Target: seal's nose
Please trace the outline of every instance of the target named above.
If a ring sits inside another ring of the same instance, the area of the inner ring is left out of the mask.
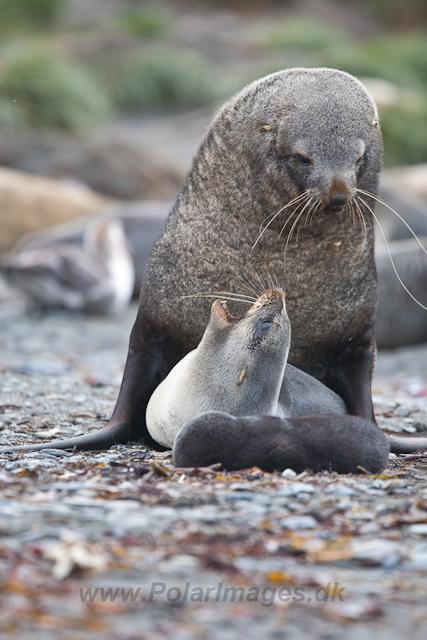
[[[328,204],[329,207],[335,207],[337,208],[342,207],[346,204],[348,200],[348,196],[346,194],[340,193],[335,193],[330,196]]]

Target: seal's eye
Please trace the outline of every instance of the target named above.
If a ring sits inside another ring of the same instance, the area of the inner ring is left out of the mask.
[[[364,159],[365,155],[365,153],[362,153],[356,161],[356,166],[360,166],[362,163]]]
[[[274,323],[270,320],[262,320],[260,324],[260,329],[262,333],[267,333],[271,328],[273,324]]]
[[[311,165],[312,161],[311,160],[308,156],[305,155],[300,153],[296,153],[295,156],[300,163],[301,164],[304,166],[308,166]]]

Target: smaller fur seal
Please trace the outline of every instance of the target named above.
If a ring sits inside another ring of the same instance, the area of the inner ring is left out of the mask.
[[[379,473],[388,465],[389,443],[385,434],[374,424],[364,419],[352,416],[313,416],[288,420],[270,416],[235,417],[219,412],[208,412],[186,424],[180,432],[175,442],[173,453],[176,466],[183,467],[206,466],[220,462],[226,470],[236,470],[257,466],[267,472],[280,471],[291,467],[297,474],[308,468],[315,472],[326,470],[341,473]]]
[[[20,266],[27,256],[32,255],[36,265],[43,256],[48,257],[69,255],[71,260],[79,262],[83,259],[87,265],[88,250],[87,235],[90,228],[99,227],[105,222],[116,220],[122,227],[126,237],[126,241],[123,252],[129,254],[133,264],[135,275],[134,280],[133,297],[138,298],[144,273],[151,249],[161,231],[171,206],[170,202],[156,201],[139,201],[135,202],[122,202],[107,206],[95,214],[79,218],[38,231],[25,234],[2,261],[4,274],[9,279],[10,284],[18,286],[25,294],[40,304],[50,306],[49,300],[41,300],[29,281],[34,275],[34,266],[25,273],[21,272],[22,282],[17,280],[12,273],[20,271]],[[63,289],[61,268],[57,266],[54,270],[50,269],[48,275],[50,288]],[[115,253],[120,254],[116,247]],[[116,246],[120,246],[116,239]]]
[[[81,243],[69,241],[57,242],[47,236],[43,240],[18,243],[16,250],[11,252],[2,264],[2,270],[8,281],[15,285],[42,307],[64,308],[70,310],[109,314],[117,313],[127,306],[130,301],[134,287],[135,273],[132,258],[122,222],[118,219],[99,217],[89,221],[83,231]]]
[[[285,305],[285,295],[281,289],[270,289],[263,292],[241,319],[231,315],[225,302],[217,300],[212,304],[210,320],[199,346],[184,357],[172,370],[154,392],[147,406],[146,421],[148,430],[152,438],[161,445],[171,448],[178,433],[184,424],[207,411],[224,411],[235,416],[256,415],[261,414],[286,418],[317,414],[347,414],[343,399],[314,378],[287,363],[291,340],[291,328]]]

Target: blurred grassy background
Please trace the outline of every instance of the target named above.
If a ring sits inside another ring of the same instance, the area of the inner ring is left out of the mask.
[[[385,143],[385,164],[389,166],[427,161],[427,0],[349,0],[344,13],[340,0],[323,1],[324,16],[311,12],[312,3],[293,0],[171,1],[146,2],[138,0],[0,0],[0,130],[55,129],[77,134],[90,130],[109,119],[163,112],[179,112],[223,99],[253,79],[287,66],[331,66],[345,70],[359,77],[384,80],[379,106]]]

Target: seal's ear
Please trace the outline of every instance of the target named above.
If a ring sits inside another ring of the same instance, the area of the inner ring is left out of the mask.
[[[247,374],[248,369],[248,365],[245,364],[241,370],[238,377],[237,382],[237,386],[241,386],[245,379]]]

